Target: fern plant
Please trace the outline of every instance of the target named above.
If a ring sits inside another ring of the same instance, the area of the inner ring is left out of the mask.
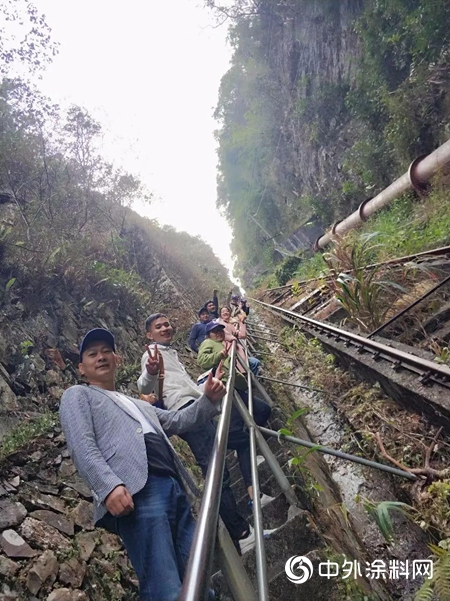
[[[415,601],[431,601],[436,598],[439,601],[450,601],[450,539],[441,540],[439,545],[430,545],[434,566],[432,578],[425,581],[415,596]]]

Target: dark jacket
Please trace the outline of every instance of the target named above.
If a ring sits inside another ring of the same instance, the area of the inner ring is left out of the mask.
[[[194,352],[198,352],[199,347],[206,337],[206,327],[207,323],[203,322],[198,322],[192,326],[189,337],[189,346]]]

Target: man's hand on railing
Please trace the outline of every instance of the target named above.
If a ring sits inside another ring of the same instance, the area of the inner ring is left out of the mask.
[[[210,372],[206,381],[204,389],[204,392],[208,399],[213,403],[217,403],[225,396],[226,392],[226,388],[222,382],[217,377],[213,377],[212,372]]]

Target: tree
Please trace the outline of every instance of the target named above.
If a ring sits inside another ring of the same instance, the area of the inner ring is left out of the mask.
[[[5,77],[24,70],[28,73],[34,74],[45,68],[58,51],[58,44],[51,40],[51,30],[47,23],[44,15],[40,14],[34,5],[28,0],[4,0],[0,5],[0,54],[0,76]]]

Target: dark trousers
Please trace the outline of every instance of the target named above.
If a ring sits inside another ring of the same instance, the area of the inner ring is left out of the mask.
[[[243,533],[248,532],[249,527],[248,523],[238,512],[234,495],[231,486],[231,481],[229,472],[226,466],[225,467],[222,488],[221,500],[219,510],[220,515],[232,538],[235,542],[241,538]],[[197,429],[184,433],[179,436],[187,442],[193,453],[196,460],[202,471],[204,478],[207,471],[213,447],[216,431],[215,427],[212,422],[208,422]]]
[[[236,450],[241,471],[246,487],[252,486],[251,471],[250,446],[249,434],[237,408],[233,404],[230,423],[230,430],[228,440],[228,448]],[[265,402],[253,396],[253,417],[257,425],[261,426],[265,426],[271,415],[271,407]],[[245,405],[248,409],[248,392],[238,391]]]

